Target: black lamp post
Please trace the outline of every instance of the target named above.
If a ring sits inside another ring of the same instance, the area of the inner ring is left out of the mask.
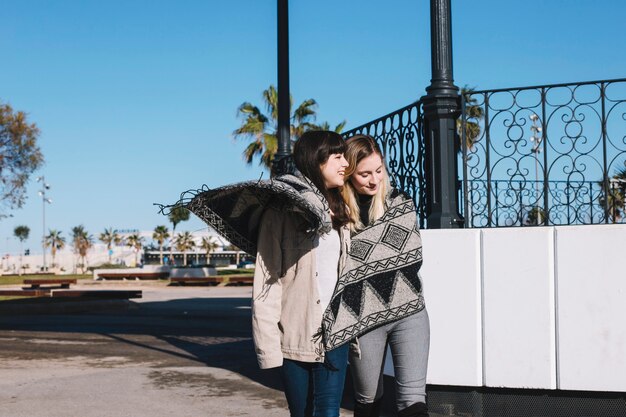
[[[459,214],[457,154],[458,147],[456,135],[456,120],[460,114],[459,101],[459,89],[453,83],[451,18],[450,0],[430,0],[431,39],[431,57],[432,77],[430,86],[426,88],[427,95],[422,97],[425,121],[425,145],[426,157],[425,164],[426,190],[427,194],[426,209],[428,228],[455,228],[462,227],[464,221]]]
[[[290,124],[290,98],[289,75],[289,40],[288,17],[288,0],[278,0],[277,3],[278,61],[278,124],[278,147],[272,165],[272,176],[292,172],[293,166],[291,155]]]

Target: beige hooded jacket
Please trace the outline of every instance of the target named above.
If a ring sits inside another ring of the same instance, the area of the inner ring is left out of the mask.
[[[301,216],[290,212],[280,212],[274,209],[268,209],[263,215],[260,226],[253,289],[252,316],[253,335],[258,362],[262,369],[272,368],[282,366],[284,358],[306,362],[323,362],[324,354],[319,336],[323,312],[321,307],[316,274],[316,252],[314,246],[315,236],[305,231],[305,223]],[[338,271],[340,276],[346,263],[350,235],[347,228],[342,228],[340,232],[341,250]]]

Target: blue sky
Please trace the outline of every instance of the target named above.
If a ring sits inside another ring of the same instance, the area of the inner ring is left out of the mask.
[[[40,144],[47,162],[29,184],[27,204],[0,222],[0,251],[15,251],[20,247],[13,235],[14,226],[24,224],[31,228],[31,237],[24,247],[39,252],[42,229],[42,204],[34,178],[44,174],[54,203],[46,207],[46,228],[60,229],[67,238],[72,227],[82,223],[95,237],[106,227],[149,230],[168,221],[153,208],[152,202],[174,202],[185,189],[219,185],[259,177],[263,170],[257,164],[247,168],[240,157],[245,144],[233,141],[232,132],[239,125],[235,110],[244,101],[261,102],[260,92],[276,80],[276,0],[219,1],[189,0],[180,3],[151,0],[0,1],[0,100],[28,113],[41,130]],[[352,128],[419,99],[430,80],[429,2],[425,0],[364,1],[292,0],[290,4],[290,52],[291,90],[295,103],[314,97],[319,103],[318,120],[335,124],[345,119]],[[626,3],[616,0],[599,3],[581,0],[508,2],[452,0],[455,83],[484,89],[626,77],[626,44],[622,28]],[[177,229],[195,231],[205,226],[194,218]]]

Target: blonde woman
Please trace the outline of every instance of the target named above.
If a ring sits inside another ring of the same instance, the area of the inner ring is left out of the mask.
[[[400,417],[428,417],[425,391],[430,329],[418,272],[422,262],[421,240],[416,219],[415,208],[411,198],[390,186],[382,153],[372,136],[358,135],[347,140],[346,158],[349,164],[346,174],[347,180],[342,192],[349,209],[351,236],[351,244],[347,265],[324,317],[324,338],[328,349],[351,341],[357,341],[349,354],[355,392],[355,417],[379,416],[383,389],[383,371],[387,346],[391,349],[396,383],[396,403]]]

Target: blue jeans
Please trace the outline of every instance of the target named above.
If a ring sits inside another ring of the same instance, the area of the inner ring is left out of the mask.
[[[347,365],[349,344],[346,344],[326,353],[325,358],[326,363],[309,363],[285,359],[281,369],[281,373],[291,417],[339,417],[339,412],[344,386]]]

